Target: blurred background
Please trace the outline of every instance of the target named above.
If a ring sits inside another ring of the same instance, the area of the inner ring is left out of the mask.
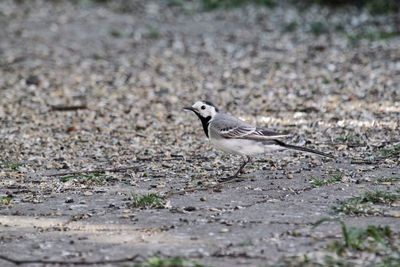
[[[394,0],[336,1],[214,0],[106,1],[85,0],[65,1],[17,1],[5,0],[0,2],[0,115],[2,130],[2,161],[20,162],[33,168],[46,164],[46,168],[80,166],[83,162],[94,164],[98,160],[107,161],[123,161],[140,154],[163,154],[169,151],[182,151],[182,144],[196,143],[190,148],[202,148],[204,144],[198,129],[190,126],[200,126],[195,118],[182,112],[181,107],[193,103],[199,99],[208,99],[221,108],[251,122],[281,130],[292,131],[325,144],[340,146],[348,154],[345,148],[349,145],[360,155],[373,156],[374,150],[398,139],[400,63],[399,2]]]

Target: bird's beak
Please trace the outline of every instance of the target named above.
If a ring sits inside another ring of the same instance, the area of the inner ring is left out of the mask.
[[[185,107],[182,109],[191,111],[195,112],[195,109],[192,107]]]

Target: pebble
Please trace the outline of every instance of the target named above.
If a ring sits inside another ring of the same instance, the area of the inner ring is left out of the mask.
[[[209,211],[220,212],[221,210],[217,208],[209,208]]]
[[[400,207],[400,201],[399,200],[394,202],[390,205],[393,207]]]
[[[389,210],[384,212],[384,216],[389,217],[400,218],[400,210]]]
[[[187,206],[189,207],[185,207],[184,210],[190,212],[197,210],[197,208],[193,206]]]

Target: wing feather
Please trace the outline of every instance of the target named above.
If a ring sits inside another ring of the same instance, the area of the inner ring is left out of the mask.
[[[220,130],[220,134],[223,138],[232,139],[248,139],[264,141],[266,140],[277,139],[287,137],[291,135],[279,133],[269,130],[265,129],[261,129],[250,126],[237,126],[235,127],[227,127]]]
[[[234,139],[240,139],[245,137],[254,132],[256,129],[255,127],[247,126],[237,126],[233,127],[227,127],[220,130],[220,134],[223,138]]]
[[[246,136],[247,139],[260,140],[265,140],[276,139],[285,138],[291,136],[290,134],[286,134],[277,132],[267,129],[265,129],[257,128],[254,132]]]
[[[219,136],[223,138],[230,139],[248,139],[257,141],[261,141],[272,140],[289,136],[286,134],[275,132],[271,130],[262,128],[258,128],[243,121],[224,113],[218,113],[215,118],[212,119],[210,123],[210,131],[213,132]]]

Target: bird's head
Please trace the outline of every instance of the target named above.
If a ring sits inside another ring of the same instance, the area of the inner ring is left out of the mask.
[[[206,101],[197,101],[195,104],[190,107],[184,107],[185,110],[189,110],[194,112],[199,118],[203,120],[204,119],[210,120],[211,119],[218,113],[218,109],[210,102]]]

